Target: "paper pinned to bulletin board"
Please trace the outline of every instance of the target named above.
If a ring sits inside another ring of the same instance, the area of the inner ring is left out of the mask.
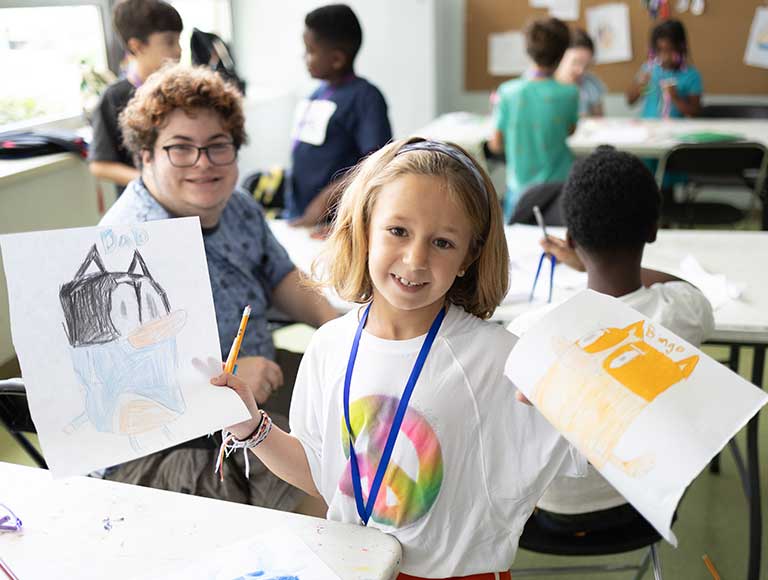
[[[616,299],[586,289],[547,314],[521,337],[507,360],[505,373],[523,394],[670,543],[677,545],[671,526],[672,516],[687,485],[768,400],[768,395],[680,338]]]
[[[213,387],[208,381],[221,370],[221,352],[199,219],[194,217],[111,227],[96,227],[24,233],[0,236],[8,290],[12,337],[24,378],[30,409],[49,468],[57,476],[82,474],[128,461],[200,436],[249,418],[249,413],[233,390]]]
[[[575,21],[579,19],[580,5],[580,0],[548,0],[549,16],[566,21]]]
[[[523,33],[519,31],[508,31],[501,33],[490,34],[488,38],[488,73],[494,75],[519,75],[525,72],[529,65],[529,61],[525,47],[525,39]]]
[[[768,68],[768,6],[756,8],[749,35],[746,49],[744,59],[745,64],[757,67]]]
[[[595,63],[601,64],[632,61],[632,49],[629,11],[627,5],[623,3],[612,3],[588,8],[585,12],[587,30],[595,45]]]

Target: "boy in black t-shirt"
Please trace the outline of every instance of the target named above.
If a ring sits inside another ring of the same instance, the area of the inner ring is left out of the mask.
[[[131,64],[125,77],[118,80],[106,89],[93,113],[93,136],[89,149],[89,169],[96,178],[112,181],[118,185],[118,194],[122,192],[123,187],[139,175],[132,158],[124,147],[118,121],[119,115],[133,95],[136,87],[142,84],[146,78],[168,61],[178,62],[181,52],[179,36],[183,26],[179,13],[169,4],[161,0],[121,0],[113,9],[113,25],[130,56]]]

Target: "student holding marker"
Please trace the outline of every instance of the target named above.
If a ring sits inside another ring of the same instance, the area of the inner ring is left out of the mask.
[[[235,188],[238,179],[237,152],[246,139],[241,95],[212,71],[177,65],[154,74],[138,90],[120,118],[126,145],[139,158],[141,176],[129,184],[125,192],[102,220],[101,225],[129,223],[188,216],[200,217],[221,346],[228,349],[244,324],[240,315],[245,304],[251,304],[249,333],[240,332],[237,376],[249,385],[260,404],[271,410],[275,423],[285,425],[300,355],[275,349],[267,322],[267,310],[273,305],[293,319],[317,327],[336,316],[336,312],[322,296],[301,284],[298,271],[270,230],[256,200]],[[127,463],[108,471],[107,479],[285,510],[295,510],[303,497],[302,493],[273,476],[257,461],[250,479],[244,477],[244,465],[230,470],[224,484],[218,483],[212,470],[219,442],[205,438]]]

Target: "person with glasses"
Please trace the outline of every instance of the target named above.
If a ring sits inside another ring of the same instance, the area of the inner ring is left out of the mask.
[[[102,219],[100,225],[122,224],[196,215],[200,219],[222,349],[228,349],[236,335],[244,305],[250,304],[252,311],[238,361],[238,373],[260,401],[286,426],[292,388],[301,355],[275,349],[267,322],[267,311],[272,304],[293,319],[317,327],[338,315],[321,295],[301,284],[298,271],[272,233],[256,200],[236,188],[238,178],[237,153],[246,140],[241,96],[236,87],[228,84],[214,71],[175,64],[154,74],[141,86],[120,117],[125,143],[136,159],[141,172]],[[263,465],[252,465],[250,480],[244,477],[244,469],[230,469],[223,484],[214,477],[213,468],[217,442],[208,437],[109,469],[107,479],[285,510],[296,510],[305,495],[272,475]],[[303,512],[319,508],[304,503]]]

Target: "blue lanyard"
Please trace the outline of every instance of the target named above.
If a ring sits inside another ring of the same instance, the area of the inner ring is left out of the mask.
[[[350,419],[349,406],[351,380],[359,346],[360,339],[370,311],[371,305],[369,303],[362,316],[358,326],[352,346],[346,371],[344,386],[344,408],[345,420],[349,438],[349,451],[353,486],[357,510],[363,525],[367,525],[373,510],[378,493],[390,460],[393,449],[413,391],[429,352],[445,316],[446,309],[442,307],[432,324],[422,345],[413,368],[407,382],[394,417],[380,461],[375,474],[366,505],[363,498],[359,466],[353,443],[353,432]]]

